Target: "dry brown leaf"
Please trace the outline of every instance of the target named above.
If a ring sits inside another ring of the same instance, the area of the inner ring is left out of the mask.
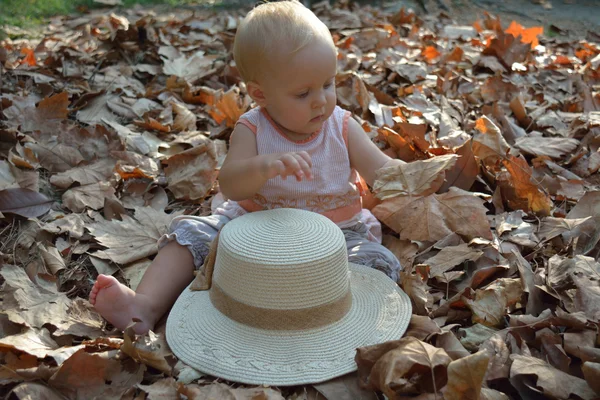
[[[11,392],[21,400],[44,399],[42,400],[64,400],[63,396],[47,386],[39,383],[31,382],[24,382],[13,388]]]
[[[55,276],[59,271],[63,270],[67,267],[63,258],[56,247],[46,247],[42,244],[38,243],[38,248],[44,262],[48,270]]]
[[[517,62],[517,63],[525,61],[531,49],[530,44],[526,43],[523,43],[510,34],[505,34],[502,32],[498,32],[498,36],[492,40],[487,48],[481,53],[485,55],[492,55],[496,56],[506,69],[510,71],[513,63]]]
[[[415,161],[408,163],[395,165],[377,170],[373,189],[379,199],[383,200],[399,196],[426,196],[435,192],[442,186],[444,179],[444,171],[453,167],[458,158],[456,155],[444,155],[421,161]]]
[[[405,293],[410,297],[413,307],[414,312],[419,315],[428,315],[430,310],[433,305],[433,298],[429,291],[429,287],[423,278],[420,274],[413,274],[403,271],[400,274],[400,284]]]
[[[111,399],[119,399],[131,387],[141,382],[145,368],[140,365],[130,365],[126,367],[113,357],[117,351],[92,354],[88,353],[82,348],[64,362],[59,369],[49,380],[50,386],[62,392],[70,398],[80,398],[90,399],[94,398]]]
[[[427,341],[430,336],[442,334],[442,331],[438,325],[430,318],[426,316],[417,315],[413,314],[406,332],[405,331],[405,336],[411,336],[423,341]]]
[[[465,190],[469,190],[475,181],[479,173],[479,165],[473,153],[473,141],[470,140],[462,145],[455,149],[455,154],[460,157],[454,165],[453,167],[446,171],[445,183],[439,188],[438,193],[442,193],[447,191],[452,186]]]
[[[4,351],[12,349],[25,352],[38,358],[42,359],[49,355],[54,350],[58,349],[59,345],[52,339],[50,334],[47,329],[42,328],[38,330],[34,329],[27,329],[22,333],[5,337],[0,340],[0,348]]]
[[[62,92],[46,98],[39,102],[37,108],[32,103],[28,103],[22,110],[17,110],[15,105],[5,111],[5,115],[10,118],[15,118],[11,123],[16,124],[20,124],[21,130],[25,132],[40,131],[44,133],[56,133],[52,131],[57,130],[61,122],[67,118],[68,112],[67,108],[69,104],[68,96],[68,92]]]
[[[470,240],[476,237],[481,237],[491,240],[492,236],[486,216],[487,209],[483,206],[483,202],[476,194],[452,187],[449,191],[440,195],[434,194],[424,197],[407,197],[401,196],[386,200],[372,210],[375,216],[399,234],[402,239],[433,241],[441,239],[454,232]]]
[[[137,207],[133,218],[124,214],[122,222],[117,220],[96,222],[87,228],[100,244],[109,249],[100,251],[93,254],[100,258],[109,259],[118,264],[126,264],[154,254],[158,251],[157,240],[165,233],[172,218],[180,213],[167,214],[156,210],[150,207]]]
[[[145,385],[139,384],[138,387],[148,394],[147,400],[157,400],[161,399],[166,400],[179,400],[180,398],[179,391],[178,393],[179,386],[174,378],[168,377],[157,381],[150,385]]]
[[[505,394],[496,390],[487,388],[486,389],[485,387],[481,389],[480,398],[482,400],[510,400],[508,396]]]
[[[183,78],[191,84],[202,78],[215,72],[221,61],[217,61],[218,55],[205,55],[205,51],[198,51],[189,57],[182,56],[172,59],[168,59],[164,61],[163,72],[166,76],[173,75]]]
[[[84,159],[84,157],[79,150],[71,146],[66,145],[62,143],[58,143],[52,139],[48,142],[26,143],[25,147],[33,152],[40,165],[51,172],[63,172],[79,165]]]
[[[62,199],[64,206],[70,210],[79,213],[84,212],[88,208],[95,210],[100,210],[104,205],[106,197],[116,201],[115,191],[110,182],[103,181],[88,185],[75,187],[70,189],[63,194]]]
[[[540,239],[549,240],[560,235],[567,241],[569,241],[582,235],[591,236],[593,233],[594,228],[592,216],[584,218],[579,218],[573,219],[563,218],[545,217],[540,223],[537,235]]]
[[[83,186],[92,184],[108,180],[112,175],[115,165],[115,160],[108,158],[104,158],[94,163],[88,165],[72,168],[66,171],[52,175],[50,181],[52,184],[62,189],[66,189],[76,182]]]
[[[596,394],[600,395],[600,363],[594,362],[585,362],[582,367],[582,369],[585,379],[589,385],[596,393]]]
[[[234,87],[224,93],[218,92],[213,103],[209,105],[208,112],[219,125],[224,121],[226,126],[232,128],[238,120],[241,115],[248,110],[251,102],[249,96],[242,96],[236,88]]]
[[[479,400],[484,377],[486,373],[490,359],[490,355],[484,350],[451,362],[448,366],[448,383],[444,388],[444,398],[448,400]]]
[[[567,214],[567,218],[574,219],[593,217],[595,229],[591,236],[583,235],[577,239],[576,250],[576,254],[587,254],[594,248],[600,239],[600,191],[589,191],[580,199],[575,207]]]
[[[138,362],[152,367],[157,369],[168,375],[172,374],[174,363],[174,357],[170,350],[164,337],[151,331],[144,335],[137,336],[131,327],[124,331],[124,342],[121,350]]]
[[[168,189],[179,199],[193,200],[205,197],[214,184],[218,174],[217,169],[222,162],[226,152],[225,143],[219,140],[214,141],[207,139],[201,145],[171,157],[167,161],[168,165],[165,169],[165,173],[168,181]]]
[[[596,394],[587,384],[585,380],[565,373],[552,367],[544,361],[536,358],[514,354],[510,356],[513,362],[510,373],[511,383],[515,381],[520,381],[524,384],[532,388],[538,388],[543,394],[554,398],[565,399],[571,398],[571,394],[576,395],[585,400],[591,400],[596,398]],[[522,390],[518,390],[522,395],[526,395]]]
[[[400,340],[395,348],[382,355],[373,366],[368,379],[368,383],[371,388],[382,391],[388,398],[395,399],[401,396],[425,393],[437,393],[446,383],[448,378],[446,368],[452,360],[443,349],[439,349],[412,337],[407,337]],[[357,353],[357,364],[361,361]]]
[[[171,101],[170,104],[173,109],[173,112],[177,115],[173,123],[173,128],[179,131],[192,131],[196,130],[196,122],[197,118],[186,106],[175,101]]]
[[[437,254],[433,257],[427,259],[423,263],[431,267],[429,277],[437,277],[441,276],[446,272],[458,265],[466,261],[474,261],[483,255],[483,252],[472,248],[464,242],[462,245],[445,247]]]
[[[522,137],[517,139],[514,145],[525,153],[537,156],[546,156],[557,159],[563,157],[564,155],[572,153],[579,145],[580,141],[576,139],[566,138],[557,138],[536,136],[538,137]]]
[[[486,116],[483,116],[476,121],[476,128],[478,133],[474,135],[473,144],[473,154],[480,159],[487,165],[492,166],[499,160],[505,159],[511,148],[504,138],[498,126]]]
[[[508,160],[504,160],[504,164],[511,176],[511,183],[515,190],[516,196],[521,199],[526,200],[527,207],[526,211],[530,211],[543,216],[549,215],[553,207],[553,204],[549,196],[540,189],[533,181],[531,168],[525,159],[520,157],[509,156]],[[512,199],[508,199],[509,203]]]
[[[514,279],[502,278],[495,281],[484,289],[476,289],[474,300],[468,299],[464,300],[473,313],[472,319],[474,323],[480,323],[488,326],[495,327],[504,325],[504,318],[511,307],[521,300],[523,295],[523,288],[520,279]]]
[[[456,337],[454,333],[449,331],[447,331],[437,335],[435,343],[436,347],[443,348],[446,352],[453,360],[457,360],[461,358],[469,356],[471,354],[461,343]]]
[[[68,308],[71,302],[64,293],[60,293],[49,285],[42,286],[31,281],[23,268],[7,264],[0,270],[0,274],[5,280],[5,287],[13,290],[9,291],[4,291],[3,311],[8,315],[10,320],[16,323],[25,324],[34,328],[41,328],[46,324],[51,324],[58,327],[62,327],[67,319],[68,312]]]
[[[40,193],[28,189],[16,188],[0,190],[0,212],[16,214],[25,217],[38,217],[46,213],[50,208],[53,202],[44,195]]]
[[[51,222],[47,223],[42,226],[42,229],[48,232],[60,235],[61,234],[68,233],[69,237],[76,239],[81,239],[84,234],[84,226],[85,222],[81,214],[68,214],[60,217]]]
[[[414,256],[418,253],[418,245],[410,241],[406,240],[402,240],[395,237],[391,235],[383,235],[382,244],[392,252],[400,262],[400,264],[404,270],[410,270],[412,266]]]
[[[271,388],[258,387],[252,388],[233,388],[221,382],[203,386],[194,385],[180,386],[180,393],[190,400],[218,399],[221,400],[286,400],[280,392]]]
[[[346,400],[377,400],[377,396],[374,392],[360,388],[356,373],[350,373],[337,378],[332,379],[322,383],[317,384],[313,384],[313,387],[327,399]],[[315,400],[319,400],[320,396],[317,395]]]

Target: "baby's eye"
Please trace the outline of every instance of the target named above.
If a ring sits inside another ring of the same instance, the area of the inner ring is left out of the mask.
[[[326,83],[324,86],[325,89],[327,89],[333,85],[333,82],[328,82],[330,83]]]
[[[295,96],[298,98],[306,98],[308,94],[308,90],[307,92],[304,92]]]

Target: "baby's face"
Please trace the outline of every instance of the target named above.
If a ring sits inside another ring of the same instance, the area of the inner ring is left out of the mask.
[[[324,122],[332,113],[336,104],[335,79],[337,67],[336,52],[332,45],[318,39],[292,56],[272,66],[274,70],[272,76],[265,80],[262,86],[267,104],[266,108],[273,119],[289,133],[309,136],[314,132],[320,130]]]

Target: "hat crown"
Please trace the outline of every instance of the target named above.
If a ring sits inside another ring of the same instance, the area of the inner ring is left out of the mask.
[[[345,239],[341,229],[326,217],[315,213],[294,209],[276,209],[274,210],[254,212],[232,220],[221,230],[213,276],[213,285],[217,285],[221,291],[238,302],[254,307],[276,310],[298,310],[318,307],[337,301],[349,292],[349,274]]]

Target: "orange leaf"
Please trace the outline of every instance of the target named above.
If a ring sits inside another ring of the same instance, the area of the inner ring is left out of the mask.
[[[566,56],[562,55],[558,55],[554,61],[554,64],[561,65],[571,65],[572,63],[570,59]]]
[[[422,51],[422,55],[426,60],[426,61],[430,63],[435,59],[441,55],[441,53],[433,46],[428,46]]]
[[[475,21],[473,24],[473,26],[476,30],[479,34],[480,33],[484,30],[483,29],[479,21]]]
[[[26,64],[30,66],[36,66],[37,64],[36,58],[33,50],[28,48],[22,48],[21,50],[21,54],[25,55],[25,59],[21,60],[21,64]]]
[[[531,43],[532,48],[534,48],[539,44],[537,36],[543,34],[543,27],[539,26],[530,28],[525,28],[514,20],[505,32],[511,34],[515,37],[521,36],[521,42],[526,43]]]
[[[586,62],[588,58],[592,57],[594,53],[591,50],[587,49],[580,49],[575,52],[576,57],[580,59],[582,62]]]
[[[511,155],[508,160],[502,160],[505,166],[510,174],[516,195],[520,198],[526,199],[530,210],[541,215],[549,215],[552,208],[552,202],[548,195],[544,193],[531,181],[532,177],[532,173],[531,168],[523,157],[515,157]]]

